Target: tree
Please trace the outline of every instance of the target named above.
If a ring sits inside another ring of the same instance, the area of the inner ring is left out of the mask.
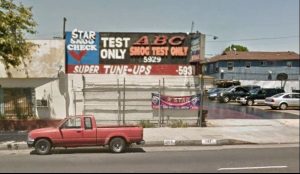
[[[236,45],[232,44],[232,45],[227,47],[223,52],[223,53],[229,51],[236,50],[234,51],[248,52],[249,51],[248,48],[240,45]]]
[[[27,33],[32,34],[36,33],[35,28],[37,24],[33,19],[32,11],[32,7],[26,7],[22,4],[16,4],[11,0],[0,0],[0,60],[2,60],[4,64],[6,69],[8,69],[11,67],[15,67],[21,64],[23,60],[30,57],[30,50],[36,45],[32,43],[25,40],[25,34]]]

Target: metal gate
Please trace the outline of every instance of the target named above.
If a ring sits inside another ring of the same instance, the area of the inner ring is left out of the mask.
[[[3,112],[2,115],[5,115],[6,118],[26,118],[33,115],[34,106],[32,101],[32,89],[30,88],[2,88],[2,93],[3,97],[2,98],[3,102],[1,110]]]

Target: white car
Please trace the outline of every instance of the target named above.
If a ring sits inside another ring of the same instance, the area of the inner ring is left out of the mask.
[[[269,106],[273,109],[281,108],[279,109],[284,110],[288,108],[289,107],[300,107],[300,93],[279,93],[281,94],[277,94],[271,97],[266,98],[265,100],[265,104]]]

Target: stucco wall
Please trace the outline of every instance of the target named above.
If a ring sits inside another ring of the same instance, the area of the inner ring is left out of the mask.
[[[23,63],[19,66],[15,68],[11,68],[8,70],[6,70],[2,62],[0,60],[0,78],[8,78],[8,73],[10,73],[12,78],[52,78],[57,77],[58,71],[64,71],[65,63],[64,56],[65,58],[65,44],[64,40],[32,40],[30,41],[38,45],[33,52],[31,59],[25,59]]]

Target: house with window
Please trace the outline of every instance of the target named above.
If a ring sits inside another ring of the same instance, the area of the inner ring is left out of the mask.
[[[300,80],[299,69],[299,54],[292,52],[246,52],[230,51],[205,60],[201,62],[204,68],[205,75],[213,76],[215,79],[234,80],[244,80],[267,81],[271,81],[277,79],[278,74],[283,73],[287,74],[288,78],[287,80],[298,81]]]

